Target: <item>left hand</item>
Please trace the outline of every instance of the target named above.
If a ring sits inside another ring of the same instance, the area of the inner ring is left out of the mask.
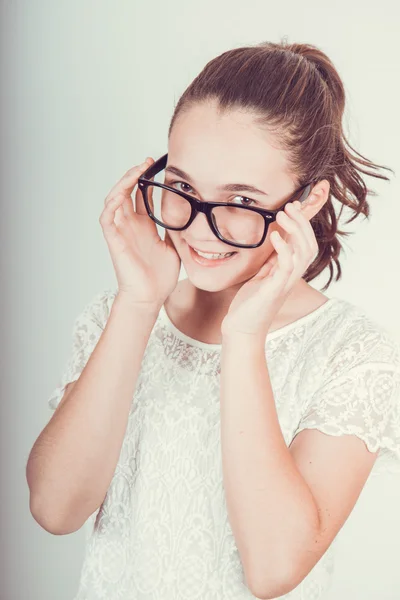
[[[306,217],[302,214],[300,201],[287,204],[277,215],[277,224],[287,232],[286,240],[276,230],[271,233],[270,238],[275,250],[268,258],[256,275],[246,282],[236,294],[221,325],[222,336],[234,333],[241,333],[253,335],[265,339],[274,318],[294,286],[301,278],[311,263],[315,258],[318,251],[318,246],[312,226]]]

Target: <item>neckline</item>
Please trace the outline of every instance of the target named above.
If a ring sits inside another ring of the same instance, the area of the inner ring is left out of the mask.
[[[270,340],[285,334],[292,329],[311,320],[323,312],[332,305],[335,301],[340,300],[336,297],[330,297],[321,305],[306,315],[290,323],[267,334],[266,338],[266,342]],[[222,350],[222,344],[211,344],[194,339],[179,330],[170,319],[163,304],[161,307],[159,314],[166,325],[175,335],[179,339],[186,342],[189,345],[207,350]]]

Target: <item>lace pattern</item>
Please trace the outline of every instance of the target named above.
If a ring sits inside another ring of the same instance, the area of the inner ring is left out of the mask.
[[[128,419],[127,427],[114,475],[102,505],[86,522],[86,551],[76,600],[222,600],[239,600],[254,597],[248,589],[227,514],[222,478],[219,396],[220,366],[220,347],[203,344],[179,334],[169,321],[165,312],[161,311],[146,347]],[[266,338],[266,355],[282,433],[288,446],[300,430],[312,427],[333,435],[352,434],[360,437],[371,451],[381,449],[372,473],[399,469],[400,428],[399,347],[381,327],[374,323],[358,308],[343,300],[333,298],[325,307]],[[60,381],[47,402],[55,410],[67,383],[79,377],[105,326],[116,292],[110,289],[96,295],[74,322],[71,352]],[[319,600],[329,587],[334,565],[335,540],[300,585],[281,598],[293,600]]]
[[[50,409],[55,411],[65,391],[66,385],[78,379],[98,341],[107,321],[116,293],[110,289],[106,289],[96,294],[85,306],[81,312],[76,318],[73,324],[72,331],[72,339],[70,353],[57,386],[53,391],[47,402]]]
[[[398,344],[383,329],[360,312],[344,327],[339,328],[340,334],[325,330],[325,335],[333,336],[329,350],[330,359],[327,363],[319,386],[313,393],[296,430],[295,435],[305,428],[317,429],[329,435],[355,435],[363,440],[370,452],[380,451],[371,475],[382,473],[400,473],[400,352]]]

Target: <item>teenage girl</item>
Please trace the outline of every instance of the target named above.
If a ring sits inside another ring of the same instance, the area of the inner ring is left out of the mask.
[[[400,465],[400,350],[390,334],[349,301],[327,296],[309,283],[329,267],[331,283],[341,248],[336,208],[346,206],[355,214],[368,216],[367,189],[360,173],[385,179],[377,166],[352,149],[341,128],[346,99],[342,82],[330,59],[319,49],[307,44],[264,43],[230,50],[210,61],[182,95],[175,109],[168,134],[168,155],[130,169],[107,195],[100,219],[119,286],[98,293],[75,320],[71,354],[60,382],[48,401],[55,413],[34,444],[27,467],[31,512],[38,523],[52,534],[68,534],[87,524],[87,548],[76,600],[207,600],[257,598],[322,599],[328,589],[332,572],[334,540],[350,514],[372,470]],[[183,265],[188,278],[178,280]],[[162,239],[157,225],[166,231]]]

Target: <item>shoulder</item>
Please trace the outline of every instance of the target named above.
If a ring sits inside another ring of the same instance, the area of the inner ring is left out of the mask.
[[[310,388],[317,391],[322,387],[334,385],[344,378],[354,377],[362,371],[367,370],[391,372],[396,371],[400,373],[400,345],[393,335],[382,324],[372,317],[361,307],[345,299],[334,297],[318,319],[314,319],[301,341],[302,352],[307,356],[309,360],[298,361],[299,368],[303,370],[299,385],[307,391],[306,396],[310,394]]]
[[[332,336],[332,352],[340,354],[341,361],[345,361],[348,366],[354,365],[358,362],[381,362],[392,363],[395,367],[400,367],[400,344],[393,334],[381,323],[367,313],[365,309],[347,300],[337,298],[335,309],[332,314],[331,332]]]

